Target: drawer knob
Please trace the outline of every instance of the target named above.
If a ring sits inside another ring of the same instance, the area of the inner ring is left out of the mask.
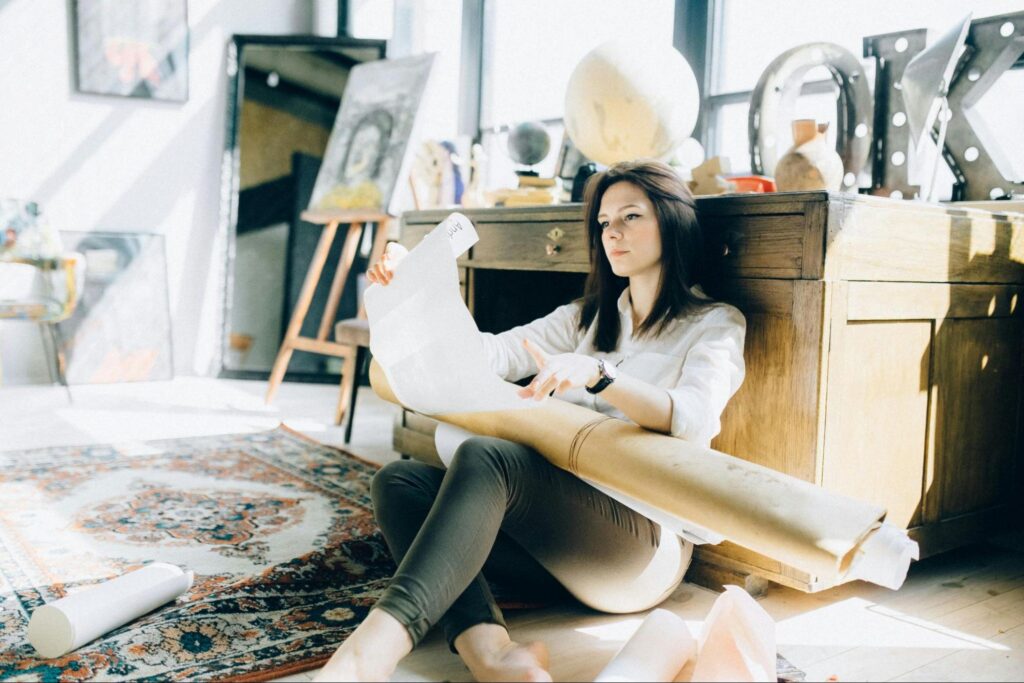
[[[546,244],[546,253],[548,257],[553,256],[561,252],[561,245],[548,243],[550,244]]]
[[[742,239],[741,235],[734,233],[725,236],[722,244],[721,251],[722,257],[736,256],[739,252]]]

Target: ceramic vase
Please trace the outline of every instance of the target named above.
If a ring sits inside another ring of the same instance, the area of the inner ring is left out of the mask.
[[[775,181],[779,191],[820,190],[839,191],[844,177],[844,169],[841,157],[827,142],[826,135],[828,123],[817,124],[814,119],[799,119],[792,122],[794,145],[777,163],[775,170]]]

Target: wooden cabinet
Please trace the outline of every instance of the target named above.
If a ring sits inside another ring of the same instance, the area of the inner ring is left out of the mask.
[[[713,448],[887,507],[889,521],[910,528],[926,556],[960,545],[1019,516],[1024,434],[1024,214],[928,205],[866,196],[810,192],[710,197],[698,199],[713,276],[706,285],[711,293],[738,306],[747,317],[746,380],[723,414],[723,428]],[[469,210],[482,239],[460,263],[466,274],[468,303],[482,329],[497,331],[530,320],[579,295],[588,265],[581,206]],[[708,583],[739,581],[750,574],[808,591],[829,587],[819,579],[727,543],[700,548],[689,578]],[[405,413],[395,431],[396,449],[421,458],[433,458],[432,420]],[[403,219],[402,242],[411,247],[448,212],[407,213]]]

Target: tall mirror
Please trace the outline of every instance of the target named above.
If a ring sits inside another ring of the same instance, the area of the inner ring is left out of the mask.
[[[352,66],[385,57],[385,41],[338,37],[241,35],[233,37],[228,58],[229,88],[226,145],[222,183],[222,227],[227,239],[220,356],[220,376],[253,379],[267,379],[323,227],[301,221],[300,213],[306,209]],[[331,358],[296,350],[285,378],[291,381],[338,381],[338,362]],[[315,337],[343,240],[336,240],[306,320],[302,334]],[[356,275],[366,269],[365,257],[356,258],[338,312],[338,319],[355,316],[357,309]]]

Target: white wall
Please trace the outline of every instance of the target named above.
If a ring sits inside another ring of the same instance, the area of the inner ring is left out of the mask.
[[[68,0],[0,0],[0,195],[37,200],[58,229],[122,231],[160,233],[166,236],[175,373],[204,374],[211,371],[218,331],[223,253],[218,234],[221,165],[226,117],[226,47],[232,34],[334,34],[335,0],[188,0],[190,34],[188,102],[182,103],[76,94],[69,48],[71,25]],[[45,365],[37,359],[42,350],[35,324],[0,322],[0,356],[4,364],[4,384],[46,380]]]

